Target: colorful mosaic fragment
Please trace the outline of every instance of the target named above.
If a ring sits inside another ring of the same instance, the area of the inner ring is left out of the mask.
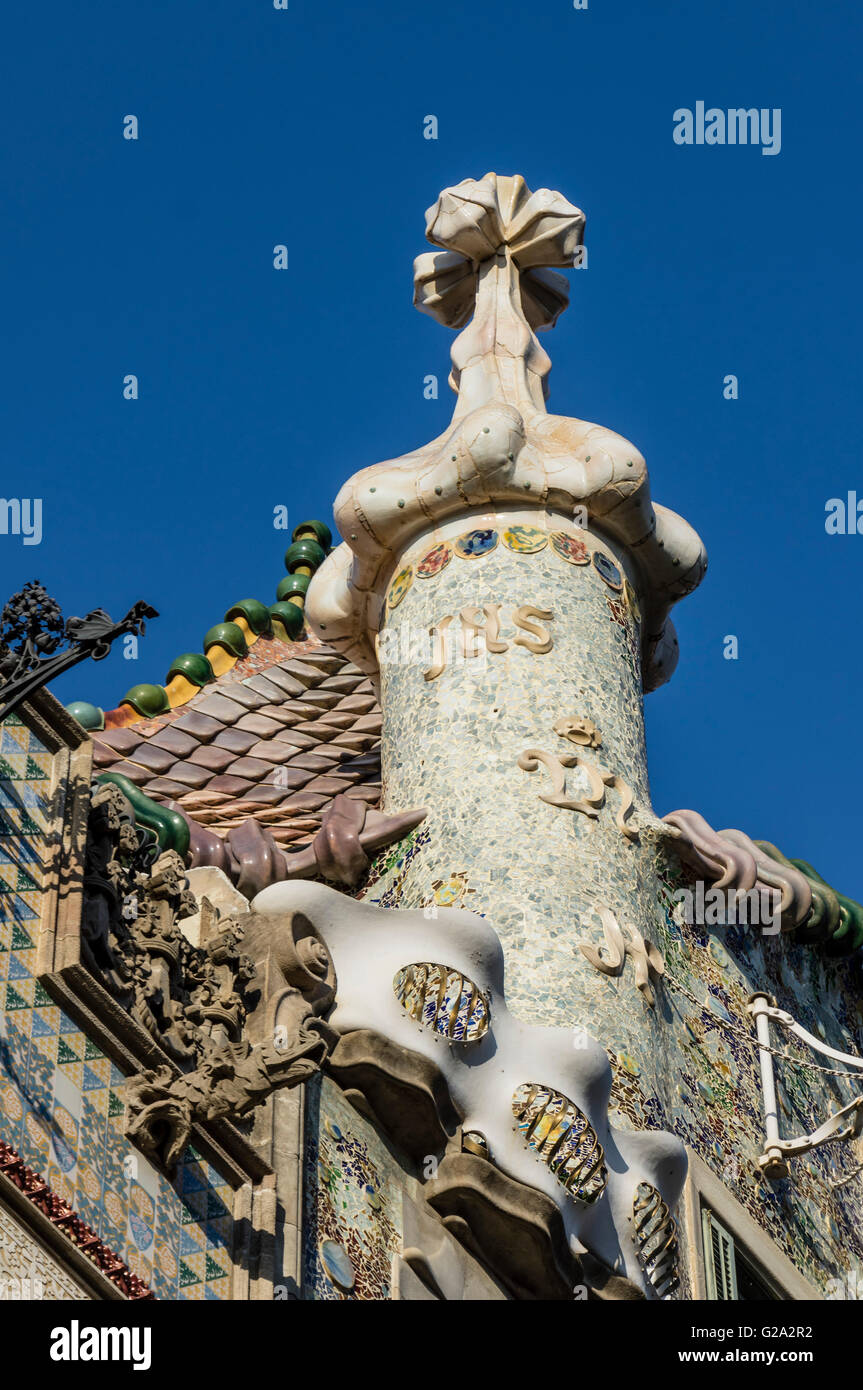
[[[401,1200],[404,1174],[376,1133],[352,1108],[335,1085],[326,1079],[309,1083],[307,1088],[306,1135],[304,1154],[304,1298],[315,1300],[384,1300],[390,1297],[392,1258],[402,1244]]]

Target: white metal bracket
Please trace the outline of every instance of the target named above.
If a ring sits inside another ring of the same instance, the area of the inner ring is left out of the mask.
[[[770,1029],[771,1022],[788,1033],[792,1034],[824,1056],[857,1071],[863,1083],[863,1058],[844,1053],[831,1048],[799,1025],[790,1014],[778,1008],[775,999],[764,993],[755,993],[748,1000],[747,1011],[755,1020],[765,1104],[766,1139],[764,1151],[757,1162],[767,1178],[778,1179],[788,1176],[788,1159],[804,1154],[828,1142],[857,1138],[863,1130],[863,1093],[833,1114],[811,1133],[791,1140],[784,1140],[780,1137],[778,1107]]]

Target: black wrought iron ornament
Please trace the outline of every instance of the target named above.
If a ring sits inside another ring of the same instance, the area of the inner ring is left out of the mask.
[[[118,623],[103,610],[95,609],[82,618],[72,617],[64,620],[59,606],[38,580],[29,582],[7,602],[0,615],[0,721],[12,713],[32,694],[62,673],[88,658],[100,660],[107,656],[114,641],[124,634],[142,635],[145,630],[145,619],[158,617],[157,611],[145,601],[138,601]]]

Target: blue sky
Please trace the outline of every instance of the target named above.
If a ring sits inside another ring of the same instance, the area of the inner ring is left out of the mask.
[[[139,596],[159,608],[134,665],[117,654],[57,681],[55,694],[114,706],[132,683],[162,680],[174,655],[199,648],[204,633],[240,597],[274,600],[285,540],[272,526],[273,507],[287,503],[293,521],[330,516],[336,488],[358,468],[409,449],[439,433],[451,414],[450,392],[426,402],[422,377],[447,374],[451,334],[411,309],[412,258],[425,248],[423,213],[443,186],[493,170],[557,189],[586,211],[589,270],[573,274],[573,303],[544,343],[553,360],[550,408],[601,422],[633,440],[649,460],[654,498],[682,513],[705,538],[711,565],[701,589],[676,610],[682,661],[670,685],[646,700],[653,799],[659,812],[692,805],[719,828],[734,825],[808,860],[841,890],[863,899],[859,830],[862,536],[825,534],[825,501],[863,487],[859,453],[860,186],[859,15],[853,6],[741,0],[707,8],[687,0],[590,0],[586,12],[563,0],[352,4],[296,0],[282,13],[265,0],[71,5],[48,1],[5,15],[2,67],[2,301],[6,348],[1,382],[4,494],[44,499],[43,543],[0,535],[1,596],[37,575],[71,615],[101,604],[117,617]],[[672,113],[701,99],[709,106],[782,108],[782,152],[674,144]],[[273,271],[274,244],[289,246],[289,271]],[[139,376],[139,400],[123,400],[125,374]],[[739,376],[739,400],[723,400],[725,374]],[[723,660],[724,635],[739,637],[739,660]],[[138,116],[139,140],[123,140],[123,116]],[[439,140],[423,139],[425,115],[438,116]]]

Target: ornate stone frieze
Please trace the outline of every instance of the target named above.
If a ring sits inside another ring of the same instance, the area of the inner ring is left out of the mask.
[[[282,949],[281,970],[270,980],[260,980],[253,958],[240,950],[247,926],[238,916],[222,920],[204,899],[200,916],[200,946],[191,945],[182,931],[182,920],[199,912],[176,851],[159,854],[152,836],[135,824],[129,804],[117,786],[107,783],[96,790],[91,807],[82,927],[82,960],[93,975],[147,1032],[165,1055],[165,1063],[127,1081],[127,1137],[163,1167],[173,1168],[190,1138],[194,1124],[225,1118],[236,1122],[278,1088],[296,1085],[318,1070],[337,1037],[314,1012],[332,997],[319,944],[302,937]],[[255,1008],[272,1014],[272,1031],[251,1042],[243,1030]]]
[[[246,1041],[226,1045],[205,1059],[195,1072],[177,1077],[169,1066],[147,1071],[126,1083],[127,1137],[152,1159],[169,1170],[174,1167],[190,1139],[193,1125],[224,1117],[236,1121],[269,1098],[275,1090],[298,1085],[317,1073],[338,1037],[323,1020],[313,1017],[311,1009],[306,1007],[305,1018],[281,1039],[256,1045]]]
[[[182,1071],[191,1071],[223,1045],[239,1042],[248,1008],[247,994],[254,974],[252,961],[241,952],[242,928],[235,920],[210,920],[211,934],[199,947],[192,946],[182,932],[181,921],[199,910],[189,890],[182,861],[174,850],[154,857],[153,839],[135,823],[130,806],[116,785],[98,787],[92,799],[85,871],[81,942],[82,962]]]
[[[9,1213],[0,1208],[0,1301],[36,1300],[57,1301],[70,1301],[85,1300],[88,1295],[56,1260],[31,1238],[25,1227],[16,1222]]]

